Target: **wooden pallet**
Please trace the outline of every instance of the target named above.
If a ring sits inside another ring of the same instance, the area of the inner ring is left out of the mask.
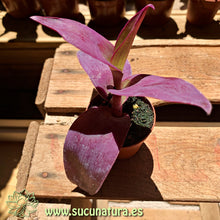
[[[121,161],[117,161],[100,191],[94,196],[88,196],[80,190],[66,178],[63,167],[62,156],[62,151],[65,135],[70,125],[74,121],[74,117],[52,116],[47,116],[44,124],[39,125],[35,122],[31,123],[27,135],[18,174],[17,191],[20,191],[25,188],[30,192],[34,192],[37,199],[48,199],[53,200],[68,199],[72,199],[72,206],[67,204],[55,204],[41,203],[37,210],[36,216],[44,219],[49,218],[44,215],[45,208],[68,208],[79,207],[90,208],[91,204],[88,199],[92,198],[99,208],[106,208],[110,207],[107,202],[98,199],[123,199],[126,203],[128,199],[139,200],[153,200],[174,201],[174,203],[168,210],[163,208],[143,208],[144,214],[144,219],[160,219],[161,215],[167,220],[179,216],[184,219],[220,220],[218,203],[206,203],[209,202],[220,202],[220,192],[218,186],[220,182],[219,155],[219,140],[218,135],[220,131],[219,123],[158,123],[155,129],[139,152],[132,159]],[[182,201],[194,201],[192,205],[196,206],[200,205],[196,201],[203,202],[198,209],[190,211],[187,207],[184,207]],[[113,206],[115,208],[119,207],[116,202]],[[177,208],[176,205],[183,205]],[[179,204],[175,201],[181,201]],[[135,168],[132,164],[136,164]]]
[[[144,73],[162,76],[177,77],[184,79],[196,86],[212,103],[220,103],[220,52],[219,47],[195,45],[188,46],[176,45],[177,44],[163,46],[154,44],[156,45],[147,45],[133,48],[130,52],[128,60],[130,61],[132,67],[133,73]],[[49,114],[66,115],[82,112],[88,106],[93,89],[93,86],[89,78],[80,65],[76,57],[77,49],[73,46],[69,44],[62,44],[56,51],[53,62],[48,62],[45,64],[42,76],[43,77],[48,79],[48,88],[39,86],[39,93],[43,93],[48,95],[42,97],[40,102],[38,95],[36,102],[41,111]],[[165,104],[165,102],[154,99],[150,99],[155,106]],[[44,80],[44,86],[46,83]]]
[[[220,130],[219,123],[199,123],[193,124],[185,123],[180,126],[179,123],[167,124],[159,123],[155,128],[153,132],[142,147],[138,154],[129,160],[117,161],[100,191],[93,198],[148,200],[187,201],[206,201],[219,202],[220,198],[219,183],[220,185],[219,152],[219,136]],[[59,198],[90,197],[81,191],[67,179],[64,171],[62,155],[64,140],[70,124],[68,123],[64,125],[64,120],[59,124],[48,124],[40,125],[39,130],[33,150],[26,149],[25,152],[30,152],[29,158],[32,160],[23,162],[25,166],[30,167],[27,178],[27,184],[25,188],[30,192],[34,192],[38,198]],[[132,164],[136,164],[135,168]]]
[[[220,192],[218,187],[220,183],[219,154],[220,142],[219,138],[220,130],[220,123],[204,123],[200,122],[194,123],[167,123],[158,122],[153,132],[137,154],[132,158],[126,161],[117,161],[100,191],[94,196],[89,196],[67,180],[64,170],[62,159],[62,152],[65,136],[71,124],[76,119],[72,117],[60,117],[47,115],[73,115],[84,111],[88,104],[93,91],[93,87],[88,77],[80,66],[76,57],[77,49],[68,44],[63,44],[56,51],[54,58],[46,61],[44,66],[36,100],[37,106],[46,117],[45,122],[40,125],[32,123],[27,136],[19,171],[17,189],[18,191],[26,188],[29,192],[34,192],[37,198],[42,199],[48,198],[53,199],[72,199],[72,207],[90,207],[89,199],[100,201],[99,199],[148,200],[200,202],[200,210],[191,212],[187,210],[157,210],[145,209],[145,215],[143,219],[158,219],[162,215],[166,219],[182,219],[190,219],[219,220],[219,208],[216,202],[220,202]],[[212,103],[219,104],[220,100],[220,60],[220,40],[219,27],[216,22],[203,30],[186,25],[186,12],[173,11],[171,20],[166,26],[159,28],[142,29],[135,41],[134,45],[128,58],[131,64],[134,73],[145,73],[166,76],[180,77],[192,83],[208,97]],[[119,30],[111,29],[110,34],[105,36],[114,40]],[[168,103],[152,99],[152,103],[156,106]],[[38,210],[42,210],[49,204],[42,204]],[[127,18],[131,17],[134,12],[127,12]],[[107,205],[99,204],[98,207],[107,207]],[[98,28],[96,31],[107,32]],[[90,17],[86,17],[87,24]],[[40,213],[38,217],[44,218]]]

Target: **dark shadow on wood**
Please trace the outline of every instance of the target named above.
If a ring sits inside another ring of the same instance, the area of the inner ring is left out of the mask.
[[[10,15],[8,13],[3,17],[2,22],[2,23],[5,29],[4,33],[1,33],[0,37],[1,36],[2,36],[9,32],[16,32],[17,34],[16,38],[14,39],[9,40],[9,42],[36,42],[37,37],[37,33],[36,31],[38,24],[29,18],[17,19],[19,18],[14,18]]]
[[[96,25],[91,19],[90,22],[89,21],[88,26],[103,36],[109,40],[116,40],[120,32],[128,20],[125,18],[123,18],[121,22],[116,26],[100,26]]]
[[[119,199],[147,200],[155,200],[159,201],[163,200],[162,196],[157,187],[151,178],[151,175],[153,171],[153,158],[151,153],[147,146],[143,144],[140,149],[132,158],[124,160],[117,160],[114,165],[103,185],[99,191],[94,197],[98,198]],[[73,192],[79,192],[84,194],[88,196],[89,195],[81,190],[82,189],[77,188]]]
[[[183,36],[178,34],[177,33],[179,29],[176,22],[171,18],[169,18],[168,22],[163,25],[159,26],[147,26],[143,24],[141,26],[138,32],[138,36],[144,39],[153,39],[157,38],[162,39],[176,39],[183,38]]]
[[[170,105],[166,105],[155,107],[155,109],[157,117],[157,121],[178,121],[199,122],[197,121],[204,122],[219,122],[220,120],[220,105],[214,104],[213,103],[213,108],[211,113],[212,114],[208,115],[200,108],[195,106],[190,105],[178,104],[168,104]]]
[[[6,11],[1,1],[0,2],[0,11]]]
[[[214,21],[212,23],[208,25],[200,26],[193,25],[188,22],[186,22],[185,29],[185,34],[188,35],[192,36],[193,38],[202,39],[220,39],[220,25],[219,21],[212,20]]]
[[[20,160],[24,143],[22,142],[14,142],[0,141],[0,168],[1,166],[0,173],[0,190],[4,189],[12,175],[13,171],[17,166]]]

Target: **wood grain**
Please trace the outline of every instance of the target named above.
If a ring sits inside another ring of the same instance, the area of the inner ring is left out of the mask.
[[[90,100],[92,93],[93,88],[92,84],[89,79],[89,78],[80,65],[78,59],[77,61],[76,55],[77,49],[72,46],[69,49],[69,44],[64,44],[64,49],[61,48],[56,50],[52,72],[50,80],[48,94],[45,103],[45,108],[47,113],[54,113],[62,115],[64,111],[66,115],[67,114],[71,114],[84,111]],[[56,99],[57,104],[54,103],[55,99]]]
[[[220,208],[218,203],[200,203],[201,217],[202,220],[220,220]]]
[[[167,209],[169,210],[163,209],[142,209],[144,215],[140,217],[136,216],[128,216],[130,217],[121,215],[120,217],[110,216],[112,217],[101,218],[104,220],[114,220],[112,219],[119,220],[117,219],[124,220],[128,219],[133,220],[139,218],[142,220],[177,220],[175,219],[182,220],[201,220],[201,216],[199,211],[195,210],[177,210]],[[136,209],[134,208],[129,208],[129,213],[132,213],[132,210]],[[140,208],[136,208],[137,211]],[[113,207],[116,208],[118,207]]]
[[[220,103],[220,52],[219,47],[190,46],[192,47],[172,46],[163,47],[159,46],[146,46],[144,47],[136,47],[131,50],[128,59],[130,61],[134,74],[151,74],[160,76],[175,77],[181,78],[193,84],[197,88],[213,103]],[[55,52],[54,63],[48,93],[45,104],[46,111],[50,114],[57,114],[66,115],[84,111],[89,103],[93,88],[93,86],[88,77],[78,62],[76,55],[77,49],[69,44],[64,44]],[[154,105],[168,104],[166,102],[154,99],[150,99]]]
[[[173,9],[172,11],[171,18],[167,24],[163,26],[159,27],[147,28],[149,31],[143,35],[137,37],[137,39],[150,39],[154,38],[169,39],[178,39],[178,42],[182,43],[186,41],[186,40],[190,43],[195,43],[194,38],[206,39],[211,43],[209,44],[214,44],[214,40],[219,45],[219,26],[217,22],[211,24],[211,25],[201,28],[191,26],[189,28],[186,22],[186,10],[177,10]],[[19,43],[24,45],[30,44],[35,41],[41,45],[44,44],[51,45],[51,47],[53,43],[53,48],[61,43],[65,42],[62,38],[52,32],[45,31],[45,28],[38,24],[37,28],[35,23],[31,23],[28,19],[21,21],[14,19],[8,16],[6,16],[6,12],[0,11],[0,28],[1,34],[0,39],[0,43],[14,42]],[[116,39],[117,35],[121,28],[101,28],[95,27],[97,30],[107,37]],[[91,19],[88,7],[80,3],[80,12],[84,15],[85,19],[85,23],[88,25]],[[125,16],[125,20],[131,18],[135,14],[135,10],[127,10]],[[220,13],[216,13],[215,20],[219,20],[220,16]],[[142,28],[146,30],[146,27]],[[0,45],[0,47],[3,46],[5,45]]]
[[[39,128],[39,123],[34,121],[30,123],[27,133],[24,145],[21,159],[19,164],[19,168],[17,176],[17,181],[16,190],[19,192],[25,189],[27,183],[29,171],[30,171],[31,163],[32,158],[34,154],[35,145],[38,134]]]
[[[219,202],[220,198],[219,183],[220,185],[219,152],[219,137],[220,131],[219,122],[215,126],[209,127],[207,123],[201,123],[199,127],[192,127],[188,126],[182,127],[178,127],[178,122],[175,126],[171,127],[161,126],[156,126],[153,132],[137,154],[129,160],[120,160],[116,162],[101,189],[95,196],[95,198],[109,199],[158,200],[181,201],[206,201]],[[66,177],[63,166],[62,153],[65,136],[70,125],[41,125],[36,143],[34,157],[33,157],[27,185],[27,190],[34,192],[37,197],[65,198],[82,197],[91,198],[70,182]]]
[[[43,116],[45,115],[45,111],[44,106],[46,97],[48,90],[49,83],[53,65],[53,58],[48,58],[44,63],[43,70],[41,74],[41,76],[38,88],[37,95],[35,101],[35,103],[39,110]]]

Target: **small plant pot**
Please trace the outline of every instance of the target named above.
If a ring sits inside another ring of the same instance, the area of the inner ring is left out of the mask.
[[[47,16],[58,17],[74,19],[77,17],[79,13],[78,0],[43,0],[39,0],[40,3],[45,15]]]
[[[138,151],[145,140],[149,135],[153,129],[156,121],[156,115],[154,107],[152,105],[148,99],[144,97],[129,97],[127,101],[123,104],[123,112],[130,115],[131,121],[131,125],[124,143],[124,145],[120,150],[118,157],[118,159],[127,159],[131,157],[136,154],[137,150]],[[102,96],[97,95],[92,99],[88,108],[89,108],[93,106],[99,106],[106,102],[100,97]],[[134,123],[134,118],[135,118],[138,117],[138,124]],[[146,105],[143,110],[142,103],[143,101]],[[140,120],[139,117],[144,117]],[[139,106],[141,108],[138,110]],[[148,125],[145,127],[146,123]],[[147,115],[150,117],[145,116]],[[138,99],[138,101],[135,100]]]
[[[215,15],[220,7],[220,2],[211,2],[203,0],[190,0],[188,1],[187,12],[187,18],[188,22],[194,25],[198,25],[200,26],[209,24],[212,22]]]
[[[125,1],[123,0],[88,0],[89,7],[91,16],[91,20],[93,21],[95,25],[102,26],[113,26],[117,25],[121,22],[124,17],[125,11]]]
[[[131,119],[132,123],[125,141],[124,145],[120,150],[118,157],[118,159],[127,159],[131,157],[136,154],[136,153],[140,148],[143,143],[149,135],[153,129],[156,121],[156,116],[154,107],[152,105],[148,99],[144,97],[131,97],[132,99],[134,98],[143,101],[147,106],[144,111],[149,112],[150,112],[149,117],[144,117],[146,116],[143,112],[143,110],[139,111],[138,108],[137,102],[134,103],[136,104],[132,104],[132,110],[130,106],[129,105],[131,104],[128,104],[128,110],[129,108],[131,109],[127,111],[127,105],[129,98],[125,103],[123,107],[123,111],[129,114]],[[138,125],[134,123],[134,118],[135,118],[138,117],[138,121],[143,120],[146,125],[146,120],[148,124],[147,128],[143,126],[140,124]],[[134,113],[134,108],[137,108],[135,109],[136,113]],[[143,119],[140,118],[143,117]]]
[[[7,13],[16,18],[26,18],[32,15],[37,14],[40,10],[40,5],[38,1],[36,0],[2,0],[3,5],[5,8],[7,12]]]
[[[143,24],[150,26],[159,26],[165,24],[169,20],[172,10],[174,2],[174,0],[135,0],[135,6],[137,11],[139,11],[148,4],[153,4],[155,8],[155,10],[154,10],[150,8],[147,11]]]

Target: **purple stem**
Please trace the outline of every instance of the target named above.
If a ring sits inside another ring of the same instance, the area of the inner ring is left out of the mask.
[[[122,112],[121,96],[113,95],[112,98],[112,103],[111,101],[112,105],[112,114],[117,117],[121,117],[123,115]]]
[[[111,102],[112,106],[112,114],[117,117],[121,117],[123,115],[122,110],[121,96],[115,95],[113,95],[112,98]],[[113,77],[114,85],[114,86],[116,90],[120,90],[121,88],[121,84],[123,75],[122,72],[112,69],[111,69]]]

